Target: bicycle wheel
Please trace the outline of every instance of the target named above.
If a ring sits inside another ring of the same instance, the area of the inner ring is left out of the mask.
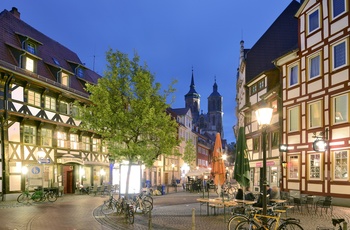
[[[54,192],[49,192],[47,195],[47,199],[51,202],[55,202],[57,199],[57,194],[53,193]]]
[[[278,227],[278,230],[303,230],[303,229],[298,223],[294,222],[286,222],[284,223]]]
[[[41,193],[42,192],[37,192],[37,191],[33,193],[31,197],[31,198],[34,202],[38,202],[42,200]]]
[[[145,193],[142,197],[143,200],[151,202],[153,205],[153,197],[149,195],[146,194]]]
[[[104,203],[101,208],[102,213],[106,215],[108,215],[114,212],[115,212],[116,208],[116,203],[113,201],[109,200],[105,202]]]
[[[152,210],[153,208],[153,204],[150,202],[146,200],[145,199],[142,203],[142,211],[145,215],[146,214]]]
[[[255,230],[260,229],[260,226],[258,225],[253,221],[247,220],[245,220],[237,224],[236,229],[237,230]]]
[[[27,201],[30,200],[30,194],[28,193],[24,193],[20,194],[17,198],[17,202],[19,203],[22,203]]]
[[[241,222],[249,219],[248,218],[248,217],[244,215],[233,215],[229,220],[227,226],[227,230],[232,230],[236,229],[237,225]]]
[[[121,205],[120,201],[116,201],[115,206],[116,210],[115,210],[117,214],[117,215],[121,214],[123,209],[122,208],[122,203]]]
[[[133,208],[129,208],[128,213],[128,220],[130,224],[133,224],[134,222],[134,213]]]

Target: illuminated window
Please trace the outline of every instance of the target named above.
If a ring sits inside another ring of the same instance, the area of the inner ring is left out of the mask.
[[[42,146],[50,146],[51,148],[52,144],[52,130],[50,129],[42,128],[41,131],[41,142]]]
[[[35,92],[30,90],[28,90],[28,104],[33,105],[40,107],[41,105],[41,97],[40,93]]]
[[[309,179],[322,179],[322,167],[321,154],[319,153],[315,153],[313,154],[309,154],[309,170],[308,175],[309,173]]]
[[[36,144],[36,127],[34,126],[24,125],[23,140],[24,143],[27,144]]]
[[[26,57],[25,60],[25,69],[29,71],[34,72],[34,60],[28,57]]]
[[[48,96],[45,96],[45,108],[47,109],[54,110],[55,112],[56,108],[56,99],[52,97]]]
[[[99,152],[101,147],[101,139],[93,138],[92,141],[92,151],[97,152]]]
[[[82,136],[82,150],[90,151],[90,137],[86,136]]]
[[[68,87],[69,85],[69,75],[65,73],[62,72],[61,75],[61,84]]]
[[[332,105],[333,122],[334,124],[343,123],[348,121],[348,94],[345,94],[332,98],[333,107]]]
[[[299,156],[297,155],[290,155],[292,156],[288,156],[288,165],[287,169],[288,175],[288,179],[299,179],[300,175],[300,167]]]
[[[59,132],[61,131],[57,132],[57,147],[66,148],[67,136],[68,135],[64,132]]]
[[[322,110],[321,101],[316,101],[318,102],[310,103],[308,106],[309,128],[320,127],[322,124]]]
[[[76,134],[70,134],[70,147],[71,149],[75,149],[75,150],[79,149],[79,136]]]
[[[348,150],[342,150],[338,151],[334,151],[333,154],[333,160],[334,164],[333,165],[333,169],[334,179],[337,180],[342,180],[347,181],[349,177],[348,178],[349,166],[349,154]]]
[[[299,131],[299,123],[300,118],[299,107],[297,107],[299,106],[288,109],[288,131],[290,132]]]

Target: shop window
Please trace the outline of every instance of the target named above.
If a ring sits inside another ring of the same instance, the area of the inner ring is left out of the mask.
[[[308,176],[310,180],[315,180],[313,179],[320,180],[322,179],[322,157],[321,153],[314,153],[308,155],[309,159],[309,167]]]
[[[288,175],[288,179],[292,179],[290,180],[296,179],[300,179],[300,162],[299,155],[290,155],[292,156],[288,156],[288,165],[287,169]]]

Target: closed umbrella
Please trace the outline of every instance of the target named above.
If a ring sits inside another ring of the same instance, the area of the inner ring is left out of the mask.
[[[226,171],[224,161],[222,158],[222,146],[220,134],[221,133],[217,133],[213,151],[213,155],[212,172],[214,176],[214,184],[218,186],[218,187],[220,190],[221,186],[225,181],[225,177]]]
[[[236,150],[236,155],[234,171],[234,178],[244,189],[244,187],[248,187],[250,183],[250,168],[247,148],[245,135],[244,128],[240,126],[239,130],[237,143]]]

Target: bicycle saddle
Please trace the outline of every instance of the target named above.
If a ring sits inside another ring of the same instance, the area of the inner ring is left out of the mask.
[[[341,222],[345,221],[345,219],[332,219],[332,223],[334,227],[335,226],[338,224],[343,223]]]

